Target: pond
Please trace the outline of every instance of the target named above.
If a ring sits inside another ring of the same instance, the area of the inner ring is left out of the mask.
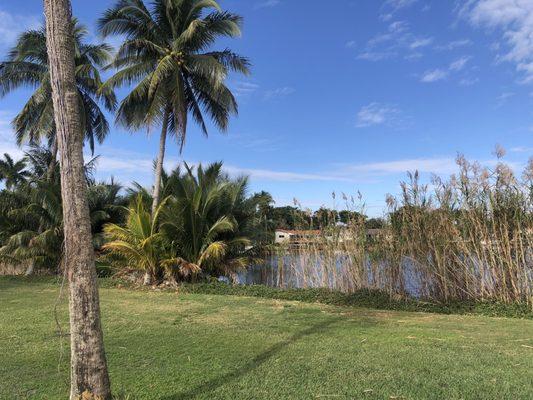
[[[337,254],[333,258],[314,254],[299,253],[281,256],[277,255],[266,257],[264,262],[249,266],[246,271],[238,274],[237,283],[248,285],[257,284],[283,288],[313,288],[324,287],[349,292],[362,288],[383,289],[391,289],[391,285],[394,292],[400,291],[415,297],[419,297],[429,289],[414,266],[412,262],[406,259],[402,264],[401,274],[393,283],[385,263],[372,263],[368,259],[365,267],[356,265],[348,255]]]

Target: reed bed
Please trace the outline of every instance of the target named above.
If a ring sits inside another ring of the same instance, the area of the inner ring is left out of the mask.
[[[434,301],[471,300],[527,303],[533,305],[533,159],[529,163],[520,177],[516,176],[510,167],[501,161],[503,151],[497,150],[499,161],[491,168],[468,162],[462,155],[457,158],[459,172],[446,180],[434,176],[429,184],[421,184],[419,173],[408,174],[409,179],[401,184],[401,195],[387,197],[388,210],[383,228],[369,234],[363,218],[355,218],[341,227],[333,214],[330,221],[322,227],[320,236],[295,245],[278,246],[269,257],[270,269],[263,276],[270,285],[284,287],[327,287],[347,292],[365,288],[385,290],[392,295],[402,296],[409,295]],[[353,198],[347,205],[355,209]]]

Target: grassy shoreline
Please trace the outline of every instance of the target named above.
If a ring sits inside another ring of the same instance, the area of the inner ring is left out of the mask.
[[[176,288],[159,288],[154,290],[173,292],[177,291],[184,294],[198,294],[240,296],[292,301],[300,301],[306,303],[317,303],[336,306],[370,308],[380,310],[387,310],[464,315],[481,315],[491,317],[497,317],[533,319],[533,308],[527,304],[513,303],[509,304],[493,301],[457,301],[446,303],[440,303],[409,298],[394,297],[382,291],[364,289],[353,293],[344,293],[339,291],[322,288],[290,289],[275,288],[262,285],[231,285],[214,281],[207,283],[182,283]],[[154,289],[135,285],[127,281],[111,278],[100,278],[99,283],[101,288],[110,288],[119,287],[133,290],[150,291]],[[8,276],[0,276],[0,280],[17,282],[21,281],[32,282],[60,282],[60,278],[53,276],[38,276],[30,277]]]

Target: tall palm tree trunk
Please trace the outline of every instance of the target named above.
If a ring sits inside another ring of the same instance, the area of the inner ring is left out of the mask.
[[[159,147],[159,151],[156,163],[155,174],[155,179],[153,191],[152,213],[152,217],[154,216],[158,205],[160,201],[161,183],[164,160],[166,145],[166,140],[168,128],[168,120],[170,112],[169,109],[165,110],[160,137]],[[148,285],[152,284],[153,277],[152,272],[147,270],[144,275],[143,284]]]
[[[70,0],[44,0],[48,51],[55,121],[60,153],[61,188],[63,202],[64,240],[64,261],[69,283],[70,336],[71,340],[71,381],[70,400],[78,399],[83,393],[107,400],[111,398],[110,385],[103,343],[103,336],[101,328],[99,300],[91,235],[87,197],[87,190],[83,166],[83,139],[74,72],[74,46],[70,28],[71,20],[71,7]]]
[[[167,132],[168,128],[168,121],[170,112],[168,110],[165,110],[161,133],[160,137],[158,158],[157,159],[155,171],[155,179],[153,192],[152,215],[154,215],[158,205],[160,201],[161,183],[163,166],[165,153]]]

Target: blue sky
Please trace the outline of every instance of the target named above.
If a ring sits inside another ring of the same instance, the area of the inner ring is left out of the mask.
[[[174,165],[182,159],[195,163],[223,160],[229,173],[251,175],[251,191],[266,190],[271,192],[279,205],[291,204],[294,197],[305,207],[333,206],[332,193],[363,194],[369,214],[378,215],[383,211],[385,193],[397,193],[406,171],[418,169],[427,180],[430,172],[445,175],[455,172],[454,159],[458,152],[489,165],[494,163],[493,148],[499,143],[507,149],[506,159],[518,172],[533,151],[533,40],[533,0],[483,0],[465,1],[411,0],[338,0],[327,2],[315,0],[220,0],[222,7],[244,16],[243,38],[218,44],[219,49],[228,46],[251,59],[253,68],[251,77],[230,76],[229,84],[236,94],[240,105],[239,117],[232,119],[228,135],[221,135],[212,127],[208,139],[203,138],[196,126],[190,123],[186,145],[182,156],[171,142],[168,146],[167,166]],[[95,151],[100,155],[99,176],[103,178],[113,175],[125,185],[133,179],[149,185],[152,178],[152,160],[156,155],[158,127],[153,127],[151,136],[145,131],[130,133],[114,126],[108,140]],[[25,1],[3,0],[0,6],[0,53],[4,54],[22,29],[38,26],[42,19],[42,2],[38,0]],[[29,91],[19,91],[0,100],[0,152],[20,153],[12,142],[9,122],[28,96]],[[104,0],[72,0],[74,13],[92,32],[91,40],[98,40],[94,22],[112,2]]]

